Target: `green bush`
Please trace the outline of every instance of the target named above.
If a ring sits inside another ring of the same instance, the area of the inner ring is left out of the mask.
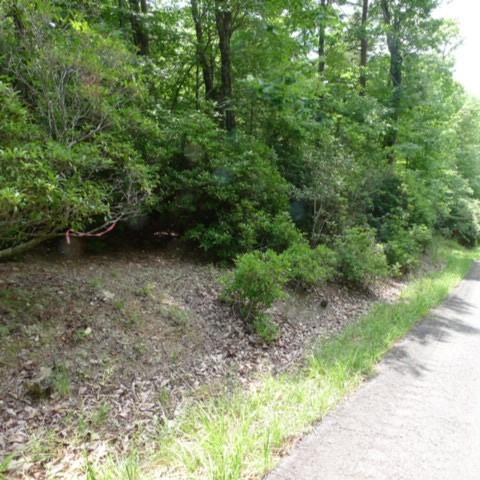
[[[423,253],[431,243],[433,238],[432,229],[425,225],[414,225],[411,230],[411,234],[415,241],[421,248]]]
[[[335,244],[335,248],[338,260],[338,273],[341,279],[351,284],[359,286],[367,286],[378,278],[386,276],[388,271],[386,258],[382,246],[376,243],[375,238],[374,231],[369,228],[354,227],[346,230],[342,236],[338,238]]]
[[[224,132],[205,115],[196,114],[191,116],[174,119],[167,131],[167,154],[168,160],[161,177],[162,197],[155,210],[159,218],[171,228],[184,234],[185,239],[192,241],[208,254],[221,259],[229,259],[252,250],[271,248],[280,252],[301,237],[288,214],[289,202],[289,186],[279,173],[275,165],[275,156],[271,149],[251,137],[238,133],[236,138],[225,137]]]
[[[62,28],[52,28],[57,11],[51,2],[21,2],[21,14],[26,34],[19,37],[14,24],[0,5],[0,69],[4,75],[0,81],[0,243],[0,250],[18,247],[55,235],[68,228],[85,229],[116,219],[139,213],[149,201],[154,183],[154,163],[160,154],[159,142],[154,140],[160,134],[147,115],[141,114],[144,90],[140,81],[134,78],[135,58],[118,39],[98,34],[82,22],[69,22]]]
[[[435,183],[435,188],[436,203],[438,210],[438,218],[436,227],[446,238],[455,238],[463,245],[472,247],[476,245],[480,238],[480,201],[474,197],[474,193],[467,179],[461,177],[457,171],[446,171]]]
[[[295,243],[281,254],[268,250],[264,252],[256,251],[245,254],[237,258],[234,271],[225,278],[225,287],[222,295],[223,299],[235,305],[239,310],[241,316],[250,323],[258,334],[267,342],[275,340],[279,333],[278,328],[265,312],[277,300],[285,296],[285,287],[288,282],[307,288],[333,278],[335,271],[335,252],[324,246],[319,246],[313,249],[303,240]]]
[[[37,130],[35,138],[18,140],[17,146],[6,146],[0,150],[0,249],[16,246],[33,238],[43,238],[60,232],[68,228],[83,229],[96,222],[102,223],[106,220],[138,211],[149,194],[152,184],[153,172],[144,164],[140,155],[131,146],[125,138],[121,139],[111,134],[99,134],[95,143],[82,143],[72,146],[68,146],[40,135]],[[9,115],[10,125],[6,121],[0,129],[0,135],[6,130],[15,131],[16,126],[29,128],[22,120],[28,117],[20,115],[25,109],[9,90],[2,89],[0,93],[0,102],[4,97],[12,103],[17,102],[17,114]],[[36,128],[33,123],[32,130]]]
[[[315,248],[311,248],[306,242],[297,242],[290,247],[283,253],[283,257],[288,265],[288,273],[290,281],[303,288],[308,288],[330,280],[335,276],[336,259],[335,252],[325,246],[320,245]]]
[[[271,343],[278,339],[280,335],[280,330],[278,326],[272,320],[267,314],[263,313],[259,313],[253,320],[252,324],[255,331],[266,343]]]
[[[412,270],[418,266],[422,254],[432,239],[432,233],[430,228],[425,225],[408,225],[405,214],[400,213],[387,219],[380,229],[379,235],[380,239],[384,242],[386,255],[388,263],[396,272],[406,272]]]
[[[287,270],[285,260],[275,252],[269,250],[265,252],[257,251],[245,254],[237,258],[236,267],[232,275],[225,280],[224,298],[238,307],[241,315],[246,320],[252,322],[276,301],[284,296],[284,287],[288,280]]]
[[[408,231],[402,230],[396,237],[385,244],[385,252],[389,265],[393,266],[393,271],[397,273],[409,271],[417,267],[420,260],[420,246],[415,241]]]
[[[480,201],[465,197],[459,197],[455,201],[451,206],[450,214],[445,220],[442,230],[445,235],[456,239],[463,245],[471,247],[476,246],[480,238]]]

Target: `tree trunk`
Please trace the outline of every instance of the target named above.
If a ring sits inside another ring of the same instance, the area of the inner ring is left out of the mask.
[[[359,81],[360,87],[360,91],[361,95],[365,95],[367,80],[366,68],[368,61],[368,47],[367,26],[369,6],[369,0],[363,0],[362,9],[361,25],[360,42],[360,77]]]
[[[118,16],[119,26],[122,31],[125,31],[125,26],[126,28],[125,21],[125,13],[127,10],[125,6],[125,0],[118,0],[118,6],[117,4],[118,12]]]
[[[207,50],[207,44],[205,38],[203,23],[197,0],[191,0],[191,8],[196,34],[196,44],[197,60],[202,70],[202,73],[205,90],[205,99],[214,101],[216,96],[214,85],[214,60],[209,57]]]
[[[147,0],[129,0],[130,6],[130,21],[133,32],[133,38],[139,54],[145,56],[149,54],[150,49],[149,40],[149,36],[143,20],[142,16],[147,14],[148,10]]]
[[[15,1],[10,4],[10,7],[6,15],[11,17],[15,26],[15,30],[17,35],[21,40],[25,35],[25,26],[22,17],[21,11],[17,3]]]
[[[384,22],[387,28],[386,36],[387,38],[387,45],[390,56],[390,79],[392,86],[391,109],[391,114],[392,126],[385,136],[384,143],[386,147],[393,147],[397,141],[397,124],[399,116],[401,104],[402,73],[403,69],[403,59],[401,51],[400,30],[400,23],[398,19],[394,19],[390,7],[389,0],[381,0],[381,6]],[[394,162],[393,153],[390,157],[391,162]]]
[[[0,251],[0,261],[26,252],[46,241],[56,237],[59,233],[52,233],[50,234],[46,234],[42,236],[37,237],[31,240],[15,246],[1,250]]]
[[[223,115],[224,128],[229,132],[235,130],[236,126],[236,121],[235,112],[233,107],[232,74],[231,43],[231,39],[233,32],[233,20],[232,11],[221,5],[222,1],[217,1],[215,14],[217,30],[219,38],[219,44],[221,63],[221,77],[220,102],[220,109]]]
[[[326,65],[325,58],[325,47],[326,27],[325,22],[327,10],[328,0],[320,0],[320,6],[321,16],[319,24],[318,49],[319,62],[318,67],[319,74],[321,75],[324,73]]]

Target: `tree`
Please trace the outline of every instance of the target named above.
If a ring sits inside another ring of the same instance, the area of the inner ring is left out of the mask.
[[[215,18],[219,42],[221,69],[221,83],[219,99],[220,111],[221,109],[225,129],[229,132],[233,131],[236,126],[236,118],[234,106],[233,90],[231,41],[233,33],[236,27],[236,23],[239,13],[239,8],[233,9],[228,0],[215,0]]]
[[[196,48],[197,60],[202,70],[205,93],[205,98],[212,101],[216,100],[217,94],[215,87],[215,55],[212,46],[212,33],[207,16],[209,15],[208,9],[203,1],[200,5],[198,0],[191,0],[191,8],[193,20],[195,28],[196,38]]]
[[[368,60],[368,44],[367,27],[369,7],[369,0],[362,0],[361,30],[360,31],[360,77],[359,81],[361,94],[365,96],[367,81],[367,75],[366,71]]]
[[[145,18],[148,12],[147,0],[128,0],[129,11],[128,14],[130,20],[133,33],[133,38],[134,42],[137,47],[139,54],[145,56],[149,54],[150,50],[150,45],[149,36],[145,22]],[[123,5],[124,0],[119,0],[122,9]]]
[[[325,60],[325,48],[326,26],[326,19],[328,10],[331,0],[320,0],[319,19],[318,47],[318,53],[319,61],[318,65],[319,73],[322,74],[325,70],[326,63]]]

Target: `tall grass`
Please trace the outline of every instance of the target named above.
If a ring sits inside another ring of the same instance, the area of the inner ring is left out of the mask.
[[[159,441],[159,449],[153,462],[148,463],[135,479],[162,478],[189,480],[234,480],[259,478],[274,467],[280,454],[293,438],[304,433],[334,407],[339,400],[359,385],[392,346],[411,329],[414,324],[445,299],[449,292],[466,274],[477,252],[465,250],[452,243],[441,242],[437,255],[445,261],[445,268],[412,282],[405,290],[397,304],[378,304],[358,322],[349,326],[339,335],[318,345],[304,369],[277,377],[269,376],[264,378],[248,391],[239,391],[224,397],[191,405],[183,416],[172,426],[165,428]]]

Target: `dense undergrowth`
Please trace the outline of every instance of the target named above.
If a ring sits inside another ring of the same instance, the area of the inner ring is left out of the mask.
[[[369,14],[361,21],[360,7],[347,14],[338,2],[248,2],[207,0],[154,5],[144,1],[66,2],[59,0],[7,0],[0,8],[0,257],[10,256],[69,229],[94,231],[118,222],[131,225],[141,236],[145,225],[179,234],[188,245],[205,251],[210,258],[229,261],[252,250],[282,252],[302,242],[345,251],[341,242],[363,241],[354,229],[370,229],[397,273],[412,269],[435,231],[474,246],[479,236],[478,165],[480,111],[476,102],[468,99],[452,76],[450,60],[443,54],[455,38],[450,23],[434,17],[437,0],[418,2],[364,2]],[[339,274],[350,282],[364,283],[364,272],[347,255],[338,264]],[[319,34],[323,41],[321,59],[315,59]],[[351,61],[364,46],[362,64]],[[388,50],[395,43],[401,51]]]
[[[432,273],[420,275],[407,286],[397,303],[378,303],[365,317],[345,329],[340,335],[319,343],[302,369],[279,376],[265,376],[246,390],[242,389],[224,396],[189,405],[178,419],[163,429],[158,440],[158,452],[154,458],[146,461],[135,454],[118,464],[114,459],[102,466],[88,466],[88,480],[126,479],[130,480],[156,478],[164,474],[166,478],[228,480],[260,478],[274,466],[293,438],[305,432],[373,372],[375,366],[390,348],[433,308],[445,299],[451,289],[463,278],[478,255],[478,250],[467,250],[455,244],[441,241],[430,252],[435,263],[441,266]]]

